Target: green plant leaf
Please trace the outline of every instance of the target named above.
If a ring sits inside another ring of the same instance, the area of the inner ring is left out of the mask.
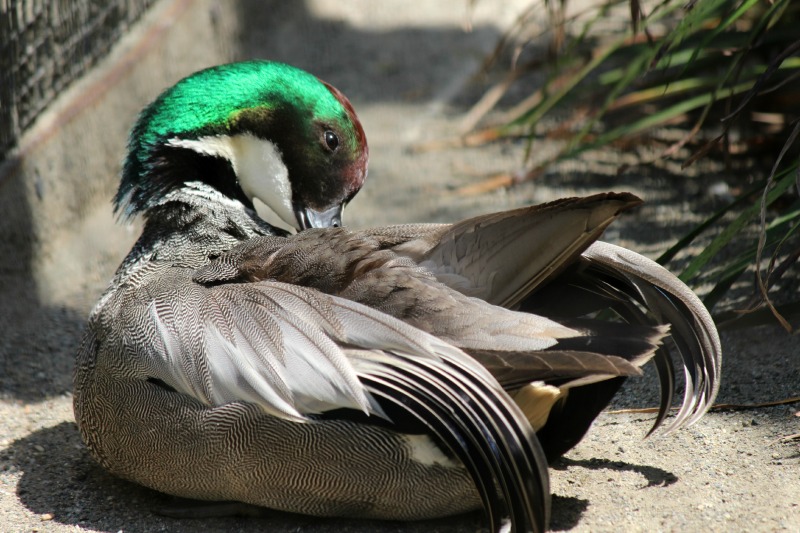
[[[696,257],[690,263],[678,277],[685,282],[689,281],[701,271],[720,250],[738,236],[743,229],[760,213],[761,198],[745,210],[729,225]],[[768,193],[766,199],[766,205],[770,205],[787,190],[794,182],[795,166],[781,173],[773,188]]]

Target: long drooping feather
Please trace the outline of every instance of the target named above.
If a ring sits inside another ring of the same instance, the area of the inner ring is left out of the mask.
[[[655,321],[671,324],[672,338],[679,351],[684,367],[686,381],[684,399],[680,410],[666,431],[670,431],[685,424],[693,424],[709,409],[719,390],[721,365],[721,344],[716,328],[704,305],[690,289],[667,270],[651,260],[621,247],[602,242],[596,242],[582,256],[605,273],[628,282],[627,294],[638,301],[653,317]],[[663,400],[656,426],[663,420],[670,403]]]
[[[495,531],[500,530],[501,523],[510,519],[516,531],[544,531],[548,522],[550,499],[545,457],[531,428],[517,406],[511,400],[470,372],[455,368],[441,367],[435,363],[408,359],[388,361],[379,356],[357,360],[356,366],[367,371],[362,377],[367,388],[374,394],[403,408],[408,415],[419,419],[454,452],[470,472],[481,496],[490,523]],[[501,488],[498,495],[495,487]]]

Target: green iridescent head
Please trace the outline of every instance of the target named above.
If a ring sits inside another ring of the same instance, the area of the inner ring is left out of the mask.
[[[251,208],[254,197],[260,199],[288,223],[298,228],[341,224],[341,209],[360,189],[367,175],[368,147],[363,129],[349,101],[336,89],[303,70],[285,64],[265,61],[249,61],[218,66],[192,74],[164,92],[142,112],[131,133],[121,184],[115,199],[116,208],[131,216],[157,204],[164,195],[188,182],[201,181]]]

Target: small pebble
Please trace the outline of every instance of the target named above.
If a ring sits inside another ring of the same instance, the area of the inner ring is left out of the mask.
[[[53,519],[54,518],[52,513],[46,513],[40,516],[42,521],[49,521]]]

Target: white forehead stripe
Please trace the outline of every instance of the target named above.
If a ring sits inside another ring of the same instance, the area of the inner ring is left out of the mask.
[[[296,228],[298,224],[292,206],[292,192],[287,169],[282,159],[282,155],[275,144],[267,140],[258,138],[250,134],[243,134],[234,136],[207,136],[192,140],[173,138],[166,143],[170,146],[189,149],[201,154],[225,158],[230,161],[242,189],[249,198],[257,198],[270,208],[285,222]]]

